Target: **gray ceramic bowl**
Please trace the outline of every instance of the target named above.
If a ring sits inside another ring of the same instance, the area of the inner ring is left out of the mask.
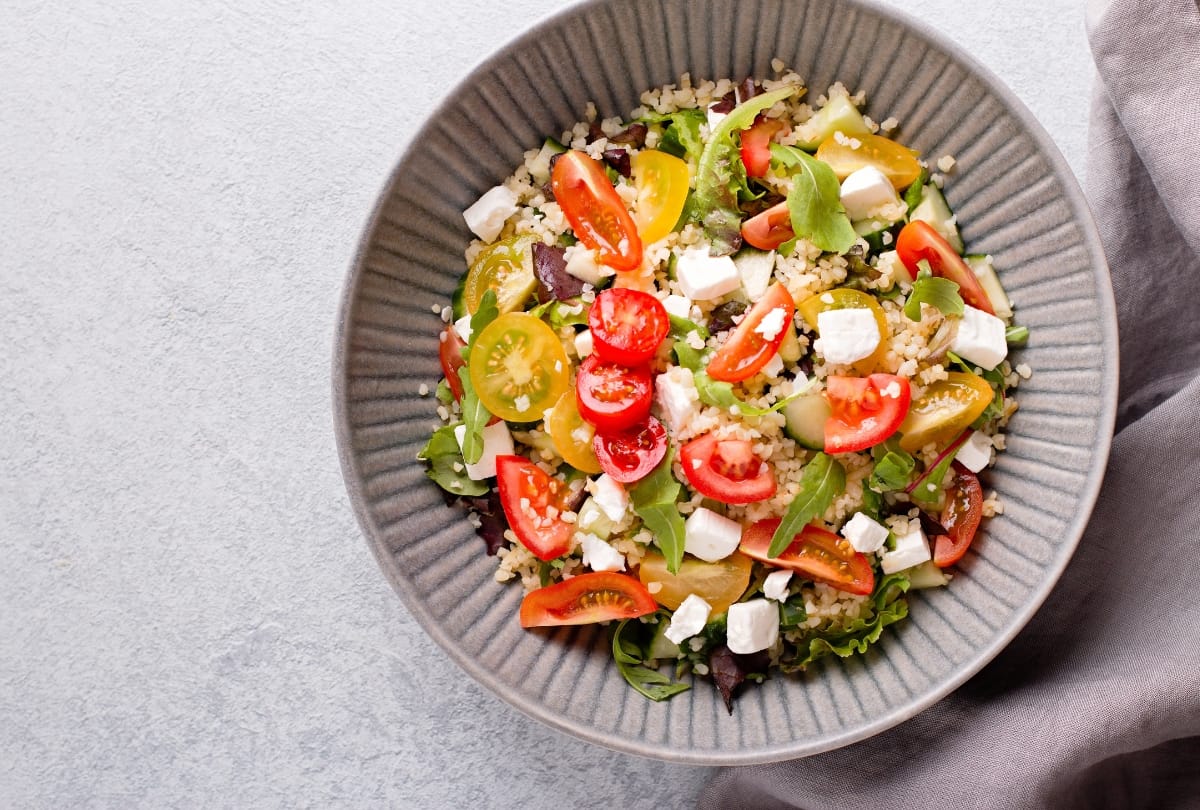
[[[689,763],[741,764],[797,757],[842,746],[896,725],[951,692],[997,654],[1025,624],[1055,584],[1078,542],[1099,487],[1109,447],[1116,389],[1116,326],[1107,269],[1087,206],[1066,163],[1032,116],[999,81],[955,46],[919,23],[883,8],[848,0],[613,0],[580,4],[544,22],[485,62],[454,90],[417,135],[383,191],[346,284],[334,363],[336,426],[345,478],[360,524],[383,570],[417,620],[467,673],[512,705],[558,729],[621,751]],[[800,677],[778,677],[742,693],[731,717],[708,682],[666,703],[650,703],[627,686],[613,665],[603,627],[526,632],[516,622],[521,589],[493,582],[495,565],[459,511],[448,509],[415,458],[435,422],[436,401],[417,392],[440,379],[436,337],[442,324],[430,305],[446,303],[464,266],[463,251],[470,237],[460,212],[522,162],[522,152],[581,119],[590,99],[604,116],[628,114],[643,90],[674,81],[685,71],[697,78],[765,76],[777,55],[802,75],[816,96],[835,79],[866,92],[868,113],[901,120],[901,138],[927,155],[953,154],[959,161],[946,190],[971,251],[991,253],[1032,340],[1019,357],[1036,371],[1020,388],[1021,409],[1010,425],[1008,450],[984,481],[1004,498],[1005,512],[990,521],[949,588],[915,596],[910,616],[864,657],[825,661]]]

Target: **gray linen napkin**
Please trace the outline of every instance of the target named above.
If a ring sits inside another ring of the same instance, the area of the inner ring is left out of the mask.
[[[1110,264],[1119,316],[1121,375],[1117,429],[1103,490],[1085,536],[1058,586],[1024,631],[982,672],[946,699],[897,728],[859,744],[802,760],[715,772],[699,803],[705,810],[920,807],[1200,808],[1200,11],[1195,0],[1115,0],[1092,4],[1087,27],[1099,76],[1091,122],[1088,190]]]

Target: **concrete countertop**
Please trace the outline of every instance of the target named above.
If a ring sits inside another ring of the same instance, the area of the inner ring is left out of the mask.
[[[11,807],[689,807],[708,771],[614,754],[530,721],[467,679],[407,614],[368,552],[348,505],[333,443],[329,375],[335,310],[361,227],[390,168],[431,108],[474,64],[560,5],[552,0],[513,0],[484,9],[468,0],[296,4],[256,0],[161,5],[120,0],[54,4],[18,1],[5,4],[0,42],[0,498],[0,805]],[[1007,82],[1050,132],[1077,173],[1083,174],[1091,67],[1084,36],[1082,0],[1013,0],[984,6],[953,0],[893,2],[950,35]]]

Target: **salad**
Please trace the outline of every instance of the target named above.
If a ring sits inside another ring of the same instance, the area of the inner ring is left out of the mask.
[[[954,158],[924,158],[895,138],[896,120],[876,123],[862,113],[863,99],[836,85],[810,105],[800,78],[776,62],[773,80],[682,82],[647,92],[628,119],[589,119],[526,154],[523,166],[463,212],[476,238],[466,250],[467,270],[448,307],[441,303],[439,426],[419,455],[449,501],[461,504],[498,565],[497,581],[519,580],[525,591],[518,618],[524,628],[610,622],[614,662],[632,688],[659,701],[692,688],[695,675],[712,679],[730,711],[741,683],[801,670],[822,656],[861,654],[906,613],[911,590],[946,586],[985,518],[1003,509],[977,477],[1004,446],[1003,428],[1017,407],[1012,391],[1030,369],[1010,362],[1009,350],[1027,340],[988,256],[966,254],[955,217],[941,191]]]

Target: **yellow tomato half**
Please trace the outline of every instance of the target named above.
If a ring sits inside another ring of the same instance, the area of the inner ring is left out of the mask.
[[[559,338],[549,326],[534,316],[526,313],[508,313],[500,316],[486,327],[475,337],[468,362],[472,386],[480,400],[490,413],[508,421],[531,422],[541,420],[545,411],[554,406],[569,387],[569,366],[567,357]]]
[[[689,170],[686,162],[667,153],[655,150],[644,150],[632,156],[631,163],[632,174],[637,194],[635,220],[641,240],[646,245],[666,237],[674,228],[684,208],[689,188]]]
[[[546,421],[546,425],[555,449],[566,462],[576,469],[588,474],[597,474],[602,471],[593,447],[593,439],[595,432],[594,427],[580,416],[577,404],[575,387],[571,386],[558,400]]]
[[[823,141],[818,148],[816,157],[831,166],[840,180],[867,166],[873,166],[886,175],[896,189],[902,190],[917,180],[922,172],[917,153],[888,138],[871,134],[859,134],[851,138],[832,136]],[[860,144],[856,149],[852,144],[856,141]]]
[[[985,380],[974,374],[952,371],[945,380],[935,382],[926,388],[923,394],[911,403],[909,414],[899,428],[901,448],[913,453],[929,443],[939,445],[950,442],[963,430],[982,414],[994,397],[993,389]]]
[[[537,280],[534,273],[532,253],[533,238],[528,236],[515,236],[486,247],[479,253],[469,269],[463,288],[463,302],[469,314],[474,314],[477,310],[485,292],[489,289],[495,290],[499,312],[504,313],[521,309],[537,287]]]
[[[727,610],[729,606],[738,600],[748,587],[753,563],[750,558],[738,552],[716,562],[706,562],[690,556],[684,558],[676,575],[668,572],[665,557],[655,552],[650,552],[642,559],[639,569],[639,577],[659,604],[671,610],[676,610],[689,594],[695,594],[706,601],[712,608],[711,616],[715,616]],[[650,583],[661,583],[661,587],[656,593]]]

